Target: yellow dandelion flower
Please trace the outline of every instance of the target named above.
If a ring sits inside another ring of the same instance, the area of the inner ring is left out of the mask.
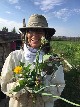
[[[16,66],[14,70],[14,71],[16,74],[20,74],[22,70],[22,66]]]

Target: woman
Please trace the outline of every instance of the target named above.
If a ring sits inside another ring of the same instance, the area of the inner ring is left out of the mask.
[[[10,53],[5,62],[2,70],[1,77],[2,78],[1,87],[2,91],[8,96],[10,97],[9,106],[10,107],[52,107],[54,106],[54,102],[56,99],[57,98],[52,98],[39,95],[36,96],[36,99],[34,104],[32,98],[29,93],[30,92],[26,92],[21,90],[18,92],[14,92],[10,94],[9,91],[13,88],[15,87],[15,82],[11,81],[10,81],[13,76],[13,68],[14,70],[15,66],[18,66],[20,61],[24,63],[27,67],[28,63],[32,63],[35,62],[36,58],[36,53],[39,48],[42,44],[41,42],[41,38],[44,37],[48,40],[48,43],[43,45],[41,52],[40,50],[39,61],[40,63],[44,54],[49,52],[50,48],[50,40],[54,33],[55,33],[55,29],[53,28],[49,28],[45,17],[41,15],[35,14],[33,16],[32,14],[30,18],[29,19],[27,28],[24,24],[23,28],[20,28],[20,30],[25,36],[25,42],[23,48],[24,49],[17,50]],[[53,75],[53,73],[49,74],[46,75],[44,80],[44,84],[47,85],[55,85],[55,87],[50,87],[46,89],[45,88],[45,92],[49,93],[47,92],[54,94],[52,95],[56,95],[60,96],[62,91],[63,91],[65,85],[64,76],[62,65],[60,65]]]

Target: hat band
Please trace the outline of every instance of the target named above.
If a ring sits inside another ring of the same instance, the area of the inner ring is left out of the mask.
[[[28,23],[28,27],[48,27],[48,26],[41,22],[33,22],[31,23],[32,22]]]

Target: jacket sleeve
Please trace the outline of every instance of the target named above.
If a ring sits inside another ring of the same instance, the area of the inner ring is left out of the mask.
[[[6,59],[2,69],[1,76],[1,91],[5,94],[10,97],[19,97],[21,93],[22,92],[16,92],[10,93],[11,89],[14,88],[15,84],[16,86],[16,82],[11,81],[11,80],[13,76],[13,70],[15,66],[15,61],[13,57],[13,53],[10,53],[8,57]]]
[[[45,91],[45,92],[53,95],[54,96],[60,96],[65,86],[64,74],[62,65],[60,65],[54,74],[51,74],[51,76],[47,76],[45,82],[47,86],[50,86],[50,87],[46,88]],[[55,101],[59,98],[52,98],[51,100],[51,96],[49,97],[50,96],[45,97],[47,96],[43,96],[43,100],[48,103],[52,103],[50,104],[53,105],[54,105],[54,101]],[[49,85],[54,85],[55,86],[51,86]],[[47,107],[47,105],[45,106]],[[53,106],[51,106],[51,107],[52,107]]]
[[[55,86],[56,87],[51,87],[50,90],[53,95],[60,96],[65,86],[64,74],[62,65],[61,64],[58,68],[58,69],[54,74],[54,76],[53,74],[50,81],[49,81],[51,85],[54,84]]]

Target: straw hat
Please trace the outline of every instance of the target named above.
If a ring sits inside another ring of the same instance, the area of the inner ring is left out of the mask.
[[[23,33],[24,33],[28,30],[31,29],[35,29],[33,28],[38,29],[42,29],[46,32],[47,36],[51,37],[52,36],[55,34],[55,29],[53,28],[49,28],[48,25],[46,18],[42,15],[36,14],[32,14],[34,15],[31,15],[28,21],[28,24],[26,28],[25,20],[24,19],[23,26],[24,27],[18,29]]]

